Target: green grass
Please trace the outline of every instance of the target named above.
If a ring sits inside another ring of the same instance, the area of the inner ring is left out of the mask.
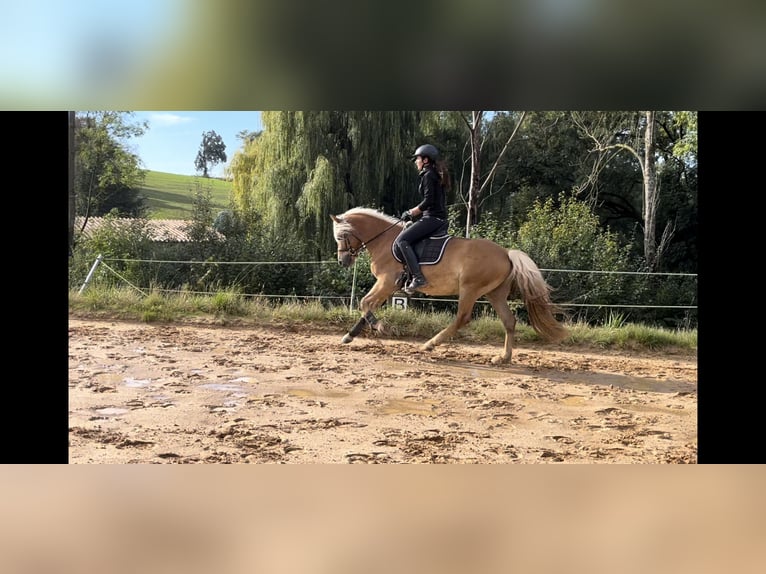
[[[148,214],[149,219],[192,219],[193,203],[198,184],[203,192],[210,188],[212,208],[214,213],[228,208],[232,182],[213,178],[205,178],[201,176],[187,176],[147,170],[144,184],[140,192],[147,198]]]
[[[246,297],[233,291],[226,291],[204,294],[152,291],[144,295],[128,287],[107,287],[91,286],[80,295],[76,289],[69,292],[69,311],[71,317],[132,320],[146,322],[195,322],[225,325],[270,325],[283,327],[287,325],[309,325],[318,330],[331,330],[341,335],[359,319],[358,311],[351,312],[344,306],[325,306],[315,301],[306,303],[296,302],[277,304],[262,297]],[[603,325],[593,326],[579,322],[566,324],[571,335],[560,344],[566,348],[585,347],[695,354],[697,350],[697,330],[672,330],[624,323],[613,317]],[[448,325],[455,317],[447,312],[406,311],[385,306],[375,313],[386,325],[386,337],[427,339]],[[458,333],[456,340],[479,343],[502,344],[504,332],[498,319],[490,312],[476,318]],[[515,334],[515,342],[528,344],[546,344],[530,326],[519,319]]]

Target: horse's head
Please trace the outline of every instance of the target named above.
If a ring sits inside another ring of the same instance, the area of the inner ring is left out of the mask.
[[[367,249],[369,244],[375,243],[374,249],[386,243],[379,238],[387,237],[389,244],[393,240],[387,232],[396,228],[400,230],[402,224],[401,220],[384,214],[376,210],[362,207],[355,207],[339,215],[330,215],[333,222],[334,235],[338,248],[338,260],[340,264],[346,267],[350,266],[361,252]]]
[[[333,231],[337,246],[337,255],[338,261],[342,266],[347,267],[351,266],[359,252],[365,248],[364,243],[357,237],[351,224],[346,217],[342,215],[338,216],[330,214],[333,224]]]

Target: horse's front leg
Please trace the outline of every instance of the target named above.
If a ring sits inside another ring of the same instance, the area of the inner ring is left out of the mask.
[[[343,337],[341,342],[345,344],[352,342],[355,337],[361,332],[365,324],[366,323],[370,323],[370,319],[367,313],[360,318],[357,322]],[[374,317],[370,311],[369,314],[373,319]]]
[[[346,344],[351,342],[362,330],[366,324],[379,332],[383,332],[383,326],[375,316],[373,312],[383,304],[390,293],[393,293],[396,287],[394,283],[385,277],[380,277],[368,293],[363,298],[360,305],[362,313],[362,316],[352,328],[342,339],[342,343]]]

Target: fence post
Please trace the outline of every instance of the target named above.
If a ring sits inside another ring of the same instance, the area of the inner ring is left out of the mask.
[[[93,274],[103,259],[103,255],[99,254],[93,265],[90,270],[85,280],[78,293],[78,294],[82,294],[82,293],[90,281]]]
[[[349,309],[349,312],[353,312],[354,306],[354,299],[356,282],[357,270],[357,259],[355,259],[354,264],[354,269],[352,283],[351,297]]]

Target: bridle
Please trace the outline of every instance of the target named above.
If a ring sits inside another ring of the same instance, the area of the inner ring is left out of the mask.
[[[367,247],[366,243],[363,241],[351,231],[350,231],[343,234],[342,238],[343,244],[344,249],[338,248],[338,253],[343,253],[348,252],[353,257],[355,257],[366,249]],[[359,246],[356,248],[352,247],[349,237],[349,235],[353,236],[359,243]]]
[[[337,253],[343,253],[348,252],[354,258],[367,249],[367,245],[386,233],[389,230],[401,222],[397,221],[370,239],[365,242],[356,235],[353,231],[349,231],[343,234],[342,239],[344,249],[339,248]],[[360,243],[357,247],[353,247],[348,236],[350,235]]]

